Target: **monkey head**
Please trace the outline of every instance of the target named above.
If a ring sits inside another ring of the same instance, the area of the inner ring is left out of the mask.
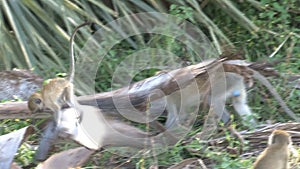
[[[292,141],[291,142],[291,138],[290,135],[286,132],[282,130],[274,130],[270,136],[268,142],[269,145],[275,144],[286,145],[290,145]]]
[[[28,104],[28,107],[31,112],[36,113],[43,111],[43,102],[41,94],[39,92],[35,92],[37,93],[34,93],[30,96],[27,104]]]

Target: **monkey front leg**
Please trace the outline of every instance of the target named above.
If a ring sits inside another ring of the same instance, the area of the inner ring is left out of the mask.
[[[61,115],[61,108],[60,104],[62,103],[58,102],[61,100],[58,99],[56,100],[55,100],[50,104],[51,103],[47,103],[51,106],[48,106],[52,112],[53,114],[54,125],[57,126],[58,126],[59,121],[60,123]]]

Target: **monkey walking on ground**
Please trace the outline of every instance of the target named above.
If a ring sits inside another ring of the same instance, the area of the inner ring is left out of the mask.
[[[245,121],[249,119],[249,116],[253,116],[251,110],[247,103],[247,97],[246,88],[242,76],[238,74],[229,72],[225,72],[225,75],[216,75],[216,77],[212,79],[211,87],[214,91],[213,96],[209,96],[210,101],[215,105],[214,110],[217,116],[222,119],[225,124],[230,120],[230,115],[227,110],[220,105],[225,105],[227,99],[232,99],[233,106],[236,111],[241,117]],[[203,84],[198,84],[198,91],[194,91],[194,88],[189,86],[173,93],[167,97],[168,105],[167,103],[168,118],[167,116],[166,127],[168,128],[174,125],[178,125],[180,119],[182,120],[188,118],[186,113],[179,112],[187,110],[190,106],[189,104],[195,105],[195,100],[199,100],[201,102],[205,101],[205,97],[207,92],[205,87],[204,90],[201,88]],[[256,122],[254,119],[250,119],[250,123],[255,126]],[[226,89],[221,87],[226,84]],[[224,76],[224,78],[218,77],[220,76]]]
[[[259,155],[254,164],[254,168],[252,169],[288,169],[289,165],[288,164],[288,160],[290,151],[289,150],[292,146],[292,141],[290,135],[286,132],[282,130],[274,130],[270,136],[269,137],[268,147]]]
[[[248,120],[253,127],[257,124],[253,118],[248,118],[252,116],[251,110],[247,103],[247,94],[243,76],[236,73],[225,72],[225,82],[223,78],[214,78],[211,83],[212,87],[215,91],[213,96],[209,96],[211,102],[215,104],[214,109],[215,114],[220,117],[225,124],[230,120],[230,115],[227,110],[219,105],[224,105],[226,101],[231,98],[235,111],[242,117],[243,121]],[[182,103],[194,103],[196,99],[194,98],[198,97],[198,100],[203,101],[203,96],[206,93],[201,88],[203,84],[198,84],[198,91],[196,91],[191,87],[188,86],[180,90],[182,91],[177,91],[168,96],[167,97],[168,104],[167,105],[167,109],[168,115],[166,125],[167,129],[168,128],[173,125],[178,125],[179,119],[186,119],[187,114],[179,111],[187,110],[190,105]],[[270,83],[265,77],[255,70],[251,69],[253,73],[253,78],[257,80],[265,86],[279,103],[279,104],[288,115],[295,120],[299,122],[299,119],[292,110],[290,110],[286,104]],[[226,90],[218,90],[221,86],[226,84]]]

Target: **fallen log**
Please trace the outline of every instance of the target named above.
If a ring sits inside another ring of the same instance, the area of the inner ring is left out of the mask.
[[[126,87],[121,88],[113,91],[100,93],[93,95],[83,96],[77,97],[80,104],[88,105],[97,106],[102,110],[107,113],[115,115],[118,113],[115,102],[116,100],[118,103],[118,109],[127,109],[132,106],[139,110],[146,110],[147,105],[150,97],[154,100],[163,97],[172,93],[179,89],[188,85],[194,80],[194,78],[199,76],[204,79],[203,84],[208,78],[208,72],[212,72],[221,67],[222,65],[222,60],[218,59],[212,59],[193,65],[179,69],[174,70],[167,73],[163,73],[143,80]],[[31,114],[27,107],[27,102],[9,102],[0,104],[0,119],[4,119],[17,118],[21,119],[32,118],[46,118],[50,116],[49,113],[43,113]],[[158,90],[163,92],[157,92]]]
[[[278,76],[278,73],[273,69],[269,69],[259,63],[250,63],[243,60],[234,60],[216,59],[212,59],[193,65],[163,73],[157,75],[135,83],[129,86],[118,89],[113,91],[100,93],[93,95],[80,96],[78,99],[79,103],[85,105],[97,106],[105,113],[115,116],[119,116],[119,111],[123,109],[127,113],[134,110],[145,112],[149,102],[161,98],[174,92],[188,85],[194,81],[196,76],[201,81],[197,80],[198,85],[205,84],[211,74],[216,71],[221,71],[237,73],[243,76],[248,87],[253,85],[253,69],[269,76]],[[0,119],[8,119],[17,118],[21,119],[32,118],[46,118],[50,116],[47,109],[45,113],[31,114],[27,107],[27,102],[8,102],[0,104]],[[151,105],[154,107],[160,105]]]

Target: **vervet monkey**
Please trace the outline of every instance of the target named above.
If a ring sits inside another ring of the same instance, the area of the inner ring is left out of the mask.
[[[70,64],[69,76],[66,78],[57,78],[50,80],[48,84],[44,85],[40,93],[38,92],[33,94],[30,98],[32,98],[28,102],[28,108],[34,113],[39,112],[45,109],[45,108],[49,108],[54,114],[54,121],[52,121],[48,124],[40,142],[39,147],[36,154],[35,159],[40,161],[45,160],[47,154],[51,146],[57,138],[58,134],[61,129],[56,126],[61,126],[62,114],[61,107],[66,103],[71,107],[75,107],[80,104],[78,104],[75,98],[73,87],[73,82],[75,71],[75,66],[74,49],[73,47],[74,43],[74,39],[77,32],[81,27],[91,24],[87,22],[76,27],[71,36],[70,41]],[[81,113],[78,108],[76,119],[78,122],[80,121]]]
[[[209,85],[214,85],[210,88],[214,90],[214,96],[209,96],[209,100],[214,104],[219,104],[214,107],[214,111],[216,115],[220,116],[225,124],[230,120],[230,116],[226,109],[220,105],[225,105],[226,101],[231,98],[232,99],[233,107],[243,120],[249,120],[249,116],[253,115],[252,114],[251,110],[247,104],[247,97],[246,88],[242,76],[238,74],[229,72],[225,72],[224,74],[217,74]],[[186,111],[190,105],[188,104],[193,104],[197,99],[202,102],[205,101],[205,97],[207,93],[207,88],[201,88],[203,84],[198,84],[198,91],[194,91],[195,88],[188,86],[167,96],[167,107],[168,115],[166,123],[167,128],[177,124],[180,118],[183,119],[188,118],[183,116],[177,113],[186,114],[179,111]],[[256,125],[256,121],[252,118],[249,122],[253,125]],[[226,88],[222,87],[226,84]]]
[[[61,107],[66,103],[71,107],[75,107],[77,103],[78,104],[75,98],[73,87],[73,82],[75,71],[74,46],[73,48],[74,43],[74,39],[77,32],[81,27],[91,24],[92,23],[87,22],[82,24],[75,28],[70,39],[70,47],[69,45],[70,51],[70,67],[69,74],[67,78],[56,78],[52,79],[45,85],[43,87],[40,94],[38,93],[34,93],[28,103],[28,108],[33,112],[39,111],[48,108],[54,113],[54,118],[56,123],[59,123],[62,115],[61,114]]]
[[[260,154],[254,164],[254,169],[288,169],[289,165],[288,164],[289,152],[289,148],[292,144],[291,138],[289,134],[285,131],[281,130],[274,130],[270,136],[269,137],[268,147]]]
[[[243,120],[248,120],[252,126],[256,125],[254,118],[250,119],[246,116],[252,115],[251,110],[247,104],[247,98],[246,89],[243,78],[241,75],[235,73],[225,72],[226,86],[226,90],[222,91],[217,90],[215,93],[219,96],[212,96],[208,97],[214,100],[209,100],[213,103],[218,103],[221,105],[225,103],[227,99],[232,99],[234,108],[237,113],[241,116]],[[169,127],[176,121],[178,121],[178,118],[184,118],[176,114],[181,110],[186,110],[186,106],[187,107],[191,105],[184,105],[180,103],[185,99],[185,103],[194,102],[196,96],[202,101],[204,100],[203,96],[206,93],[200,87],[198,91],[195,91],[187,85],[187,87],[168,96],[168,101],[167,110],[169,114],[167,119],[166,126]],[[256,79],[265,86],[279,103],[279,104],[288,115],[297,121],[299,121],[299,119],[294,112],[290,110],[286,104],[270,83],[265,77],[255,70],[251,69],[253,78]],[[230,119],[230,115],[226,109],[220,109],[222,106],[214,106],[214,112],[218,115],[222,115],[221,119],[226,124]],[[214,77],[214,81],[211,85],[214,90],[218,89],[220,85],[225,85],[222,78],[219,79]],[[186,93],[185,95],[189,97],[180,97],[180,93]],[[215,99],[221,98],[221,100],[216,100]],[[224,94],[226,99],[222,100],[224,97]],[[197,95],[197,92],[199,92],[200,95]],[[183,109],[179,106],[182,105]]]
[[[238,65],[245,66],[252,72],[252,77],[257,80],[268,89],[268,90],[274,97],[278,102],[279,104],[286,113],[292,118],[298,122],[300,121],[299,117],[295,115],[295,113],[291,110],[290,110],[286,104],[277,92],[269,81],[262,75],[257,71],[252,68],[249,67],[247,63],[243,60],[232,60],[228,61],[225,61],[229,63]]]

